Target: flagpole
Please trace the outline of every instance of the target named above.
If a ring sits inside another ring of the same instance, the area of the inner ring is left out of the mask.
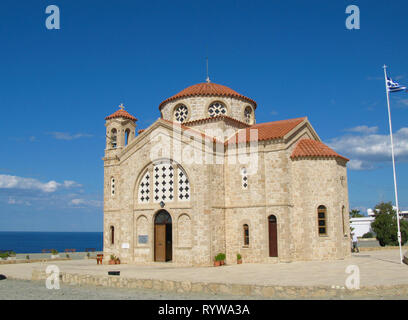
[[[402,251],[401,242],[400,221],[399,211],[398,196],[397,188],[396,171],[395,166],[394,147],[393,142],[392,125],[391,118],[390,103],[389,92],[387,82],[387,73],[386,69],[387,67],[388,66],[384,65],[384,70],[385,82],[387,98],[388,112],[389,121],[390,135],[392,158],[393,169],[395,199],[397,211],[396,213],[397,215],[397,222],[398,234],[397,234],[399,246],[400,254],[400,261],[402,265],[403,263]]]

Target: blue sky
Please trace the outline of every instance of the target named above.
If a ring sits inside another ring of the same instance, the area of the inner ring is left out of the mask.
[[[388,141],[388,123],[382,64],[386,63],[393,79],[408,85],[407,41],[408,21],[406,17],[407,1],[181,1],[35,1],[18,1],[2,0],[0,4],[0,131],[2,138],[0,165],[0,231],[101,231],[103,226],[102,195],[105,134],[104,117],[114,112],[122,101],[129,112],[138,118],[138,129],[145,128],[159,117],[158,105],[163,100],[188,86],[205,80],[205,56],[209,56],[210,76],[213,82],[223,84],[257,101],[257,122],[262,122],[307,116],[323,141],[340,153],[352,159],[348,170],[350,207],[364,209],[373,206],[380,201],[391,201],[394,196]],[[391,97],[393,124],[397,145],[397,169],[401,207],[408,209],[408,93],[398,93]],[[59,5],[61,17],[61,30],[49,30],[45,28],[46,5]],[[351,4],[359,5],[361,15],[361,30],[347,30],[345,8]]]

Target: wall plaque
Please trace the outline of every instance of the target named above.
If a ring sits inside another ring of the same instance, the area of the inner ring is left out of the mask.
[[[139,235],[138,238],[138,242],[141,244],[146,244],[148,241],[148,235]]]

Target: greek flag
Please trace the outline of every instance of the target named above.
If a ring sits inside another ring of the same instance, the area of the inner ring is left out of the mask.
[[[396,82],[395,82],[389,77],[387,77],[387,88],[389,92],[397,92],[405,90],[407,90],[407,87],[401,86]]]

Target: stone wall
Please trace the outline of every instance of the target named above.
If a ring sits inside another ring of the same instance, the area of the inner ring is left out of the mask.
[[[208,108],[212,102],[222,102],[227,108],[227,116],[234,118],[245,123],[244,110],[246,106],[251,106],[252,109],[254,109],[254,105],[244,100],[239,99],[235,98],[225,97],[193,97],[183,98],[168,102],[162,107],[161,111],[164,119],[174,121],[173,116],[175,106],[176,107],[180,104],[186,105],[189,111],[189,115],[186,121],[191,121],[205,118],[209,118]]]

